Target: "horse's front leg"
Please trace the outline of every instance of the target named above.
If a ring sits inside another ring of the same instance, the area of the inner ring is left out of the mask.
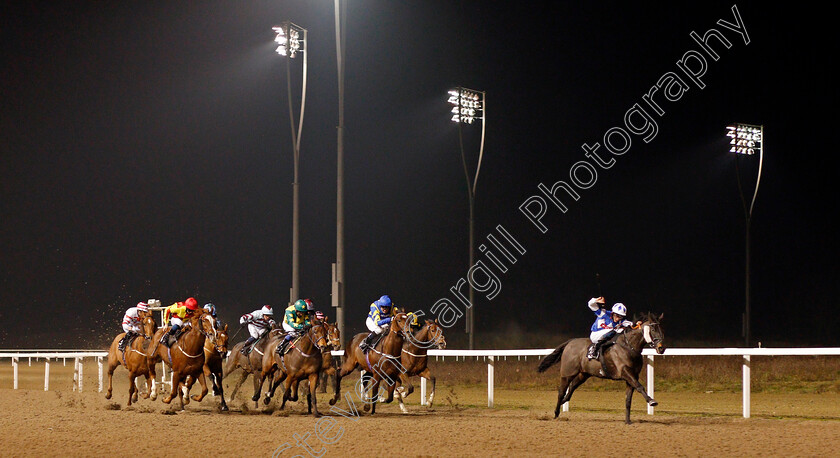
[[[266,406],[274,396],[277,388],[286,380],[287,376],[286,372],[278,371],[277,377],[273,377],[273,379],[276,378],[270,386],[268,393],[266,395]],[[284,398],[286,394],[284,390]]]
[[[657,406],[659,402],[657,402],[647,394],[644,388],[638,379],[638,374],[632,374],[626,366],[621,369],[620,374],[621,379],[625,380],[626,383],[632,387],[641,394],[644,398],[648,405],[653,406]]]
[[[625,423],[629,425],[631,422],[630,417],[630,413],[632,401],[633,394],[635,390],[633,386],[628,383],[626,389],[625,413]]]
[[[108,377],[108,386],[105,398],[109,400],[112,396],[112,379],[114,371],[119,364],[119,362],[115,362],[116,358],[113,358],[115,361],[111,361],[111,358],[109,358]]]
[[[309,387],[308,406],[310,411],[315,418],[320,417],[317,407],[317,399],[316,394],[319,375],[319,371],[309,375]]]
[[[436,378],[432,375],[430,370],[427,366],[423,371],[421,371],[418,375],[430,381],[431,383],[430,389],[427,402],[427,408],[431,408],[433,402],[435,391]]]
[[[146,387],[147,389],[143,396],[144,399],[148,399],[150,397],[152,386],[152,380],[148,372],[148,370],[145,375],[146,383]]]
[[[374,375],[372,384],[371,389],[372,394],[370,399],[373,401],[370,405],[370,413],[371,415],[375,414],[379,390],[380,384],[380,380],[378,376]]]
[[[192,399],[197,402],[201,402],[208,392],[209,392],[207,384],[205,375],[203,373],[199,373],[199,376],[198,380],[202,388],[201,394],[197,395],[192,395]]]
[[[127,405],[131,406],[132,402],[136,395],[136,384],[135,380],[136,378],[136,374],[129,372],[129,393]]]

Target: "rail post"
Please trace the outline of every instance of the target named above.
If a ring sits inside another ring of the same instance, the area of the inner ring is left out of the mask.
[[[73,386],[72,391],[76,391],[79,384],[79,359],[80,358],[76,357],[73,359],[74,363],[73,382]]]
[[[12,358],[13,376],[13,389],[17,390],[18,388],[18,360],[17,356]]]
[[[490,408],[494,407],[494,362],[495,356],[489,356],[488,369],[488,407]]]
[[[750,355],[746,354],[742,356],[744,360],[743,363],[742,390],[743,390],[743,418],[750,418],[750,363],[751,365]]]
[[[102,357],[98,355],[97,359],[98,369],[98,377],[99,383],[98,388],[98,392],[102,392],[103,390],[103,364]]]
[[[48,391],[49,389],[49,381],[50,363],[49,358],[45,358],[45,370],[44,387],[44,391]]]
[[[648,395],[652,398],[654,397],[654,355],[647,355],[647,369],[646,373],[647,383],[647,391]],[[647,409],[647,415],[654,415],[654,407],[648,404]]]
[[[423,407],[427,405],[427,382],[426,378],[422,377],[421,376],[420,389],[420,403]]]

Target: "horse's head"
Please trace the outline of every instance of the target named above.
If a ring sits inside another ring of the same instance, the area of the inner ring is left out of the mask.
[[[657,317],[650,313],[649,312],[643,321],[642,320],[641,326],[644,338],[648,345],[655,349],[658,354],[664,354],[666,347],[663,342],[664,338],[664,332],[662,329],[661,322],[665,314],[661,314]]]
[[[328,332],[326,327],[323,323],[319,323],[310,327],[307,334],[311,342],[322,352],[326,351],[329,344]]]
[[[148,338],[152,338],[157,330],[157,325],[152,315],[147,313],[142,321],[142,325],[144,336]]]
[[[331,346],[333,350],[339,350],[341,347],[340,332],[336,324],[332,324],[328,322],[328,317],[325,317],[323,323],[327,331],[327,336],[329,345]]]
[[[228,332],[228,326],[226,323],[224,326],[215,328],[214,345],[215,349],[218,353],[224,357],[227,353],[228,349],[228,341],[229,337]]]
[[[425,321],[426,325],[424,326],[427,330],[427,337],[430,342],[435,342],[438,349],[446,349],[446,343],[442,328],[437,322],[436,320],[430,320],[428,319]]]
[[[409,318],[407,314],[402,312],[398,312],[400,313],[395,314],[391,322],[391,331],[398,334],[403,332],[409,329]]]

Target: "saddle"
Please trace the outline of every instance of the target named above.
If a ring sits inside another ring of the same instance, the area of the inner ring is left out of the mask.
[[[187,326],[182,326],[173,334],[168,334],[168,333],[164,335],[163,342],[167,347],[171,347],[187,330]]]
[[[278,355],[282,357],[292,349],[295,345],[302,337],[301,335],[298,335],[292,339],[288,341],[284,340],[275,350]]]
[[[250,354],[253,349],[256,345],[258,343],[263,339],[263,336],[260,336],[259,338],[250,344],[244,345],[241,351],[246,356]]]
[[[120,341],[118,345],[118,350],[123,351],[132,344],[133,340],[140,336],[140,334],[133,332],[128,332]]]

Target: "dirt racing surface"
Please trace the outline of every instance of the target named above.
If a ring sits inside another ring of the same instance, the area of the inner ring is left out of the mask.
[[[741,418],[740,393],[658,393],[660,406],[654,416],[646,415],[644,404],[635,398],[631,426],[623,423],[624,392],[578,391],[572,401],[572,409],[555,420],[553,414],[556,392],[549,390],[496,390],[496,409],[486,409],[486,387],[447,386],[439,382],[433,409],[419,406],[416,392],[408,401],[409,414],[401,414],[395,404],[379,405],[376,416],[365,414],[347,379],[346,389],[358,412],[358,417],[345,398],[331,410],[326,393],[319,396],[320,420],[306,414],[303,403],[291,403],[281,412],[278,403],[256,409],[250,398],[252,388],[248,382],[235,400],[229,401],[231,412],[219,413],[217,400],[210,396],[200,403],[191,402],[183,412],[158,400],[141,399],[131,407],[126,406],[127,382],[123,370],[116,371],[113,399],[107,401],[97,390],[97,380],[86,375],[83,393],[74,392],[66,379],[53,381],[49,392],[43,391],[43,373],[17,390],[9,389],[8,379],[0,376],[0,455],[5,456],[161,456],[175,454],[186,456],[374,456],[603,456],[621,454],[656,456],[835,456],[840,448],[840,397],[836,394],[753,396],[753,419]]]

